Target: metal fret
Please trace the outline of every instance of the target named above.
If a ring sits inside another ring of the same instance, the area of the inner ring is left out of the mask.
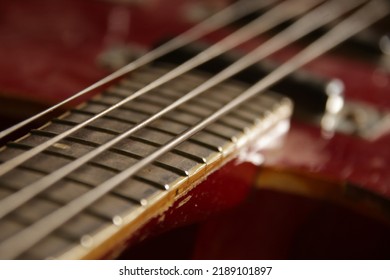
[[[20,257],[23,258],[60,257],[65,252],[82,245],[80,239],[93,240],[103,232],[105,228],[112,226],[114,217],[125,217],[142,209],[169,189],[180,189],[179,193],[186,191],[223,161],[229,159],[235,152],[237,142],[247,138],[251,131],[257,131],[259,126],[257,122],[266,116],[265,112],[272,115],[278,107],[282,106],[281,97],[271,94],[267,101],[272,100],[273,110],[268,110],[259,102],[257,113],[247,112],[244,117],[240,117],[239,108],[206,128],[161,157],[157,161],[141,170],[125,183],[89,207]],[[190,102],[136,132],[128,138],[121,141],[86,164],[71,173],[38,196],[14,212],[0,223],[4,230],[1,241],[50,212],[69,202],[150,154],[179,134],[213,113],[214,109],[200,107],[207,99],[222,93],[230,98],[223,101],[217,98],[212,107],[222,107],[230,100],[246,89],[246,85],[227,81],[222,87],[217,87],[199,96],[194,103]],[[40,153],[12,171],[0,177],[0,184],[5,196],[32,183],[72,161],[84,155],[143,120],[173,100],[173,96],[185,95],[185,90],[169,89],[170,94],[165,95],[166,90],[158,89],[144,96],[142,101],[134,100],[104,117],[99,119]],[[5,161],[37,145],[82,122],[91,115],[104,110],[112,104],[132,93],[130,88],[131,80],[126,79],[120,91],[110,89],[92,100],[64,114],[46,125],[15,142],[9,144],[0,154],[0,160]],[[191,90],[208,78],[205,74],[192,74],[184,75],[180,83],[186,90]],[[152,73],[150,78],[154,79],[157,72],[169,70],[164,68],[144,68],[142,73]],[[282,119],[289,117],[285,115]]]

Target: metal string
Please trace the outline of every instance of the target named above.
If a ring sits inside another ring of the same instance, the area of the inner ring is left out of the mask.
[[[382,0],[373,0],[338,24],[334,28],[276,69],[218,111],[195,126],[191,128],[156,151],[149,156],[141,160],[132,166],[106,181],[87,193],[81,196],[10,238],[0,246],[0,258],[15,258],[30,248],[35,244],[90,205],[102,197],[142,168],[190,137],[217,119],[256,95],[268,88],[280,80],[334,47],[355,34],[361,31],[376,21],[388,14],[390,10],[388,3]]]
[[[112,82],[134,70],[151,62],[177,49],[197,40],[205,35],[225,26],[255,11],[268,6],[276,2],[276,0],[265,0],[261,1],[245,0],[237,2],[219,12],[192,28],[164,44],[146,54],[125,66],[88,87],[51,107],[31,117],[11,127],[0,132],[0,139],[5,137],[25,126],[70,102],[84,95],[102,87]]]
[[[199,65],[225,52],[281,23],[306,11],[317,3],[324,0],[299,0],[295,1],[287,0],[269,11],[252,22],[218,42],[196,56],[170,71],[136,92],[112,106],[83,122],[37,146],[23,153],[0,165],[0,176],[8,172],[52,145],[76,131],[84,127],[95,120],[103,116],[130,101],[187,72]]]
[[[244,69],[286,46],[296,40],[316,29],[336,19],[343,14],[358,6],[366,0],[354,0],[341,2],[337,0],[333,0],[318,7],[302,17],[289,27],[275,36],[222,71],[168,106],[125,132],[88,153],[33,183],[12,194],[0,201],[0,219],[48,188],[58,181],[90,160],[108,149],[114,145],[155,120],[186,102],[243,70]]]

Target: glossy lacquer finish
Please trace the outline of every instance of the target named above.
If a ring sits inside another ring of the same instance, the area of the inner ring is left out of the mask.
[[[238,163],[235,159],[213,174],[169,209],[165,214],[153,220],[128,242],[133,246],[121,257],[126,258],[389,258],[388,227],[381,223],[387,220],[387,210],[380,209],[380,215],[373,215],[364,207],[357,212],[346,208],[349,202],[336,205],[326,201],[326,196],[314,199],[279,192],[290,187],[267,190],[269,181],[262,181],[262,174],[270,168],[282,174],[284,170],[299,174],[304,182],[306,174],[313,179],[305,194],[315,193],[316,186],[326,180],[331,188],[348,183],[378,196],[384,206],[390,198],[390,135],[386,134],[374,141],[343,134],[325,135],[318,126],[293,120],[291,129],[282,145],[265,153],[265,167],[260,168],[252,163]],[[103,53],[112,48],[132,43],[147,48],[164,38],[176,35],[190,26],[186,16],[196,1],[147,1],[143,6],[116,5],[102,1],[20,1],[0,2],[0,94],[3,98],[2,117],[11,111],[13,119],[19,107],[8,107],[3,104],[42,104],[42,107],[64,99],[109,73],[99,62]],[[390,109],[390,76],[378,61],[347,56],[342,52],[332,52],[309,64],[306,69],[322,76],[341,79],[344,83],[346,100],[364,102],[379,110],[385,111]],[[298,44],[276,54],[273,59],[281,62],[302,48],[303,44]],[[226,30],[207,37],[207,41],[212,42],[226,34]],[[257,42],[253,41],[242,47],[243,51],[251,49]],[[340,192],[340,199],[332,199],[340,203],[344,194]],[[177,227],[181,228],[169,233],[163,233]],[[118,25],[119,20],[128,24]]]

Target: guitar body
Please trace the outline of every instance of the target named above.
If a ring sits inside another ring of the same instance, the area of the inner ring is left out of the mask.
[[[257,167],[250,155],[240,157],[240,161],[233,159],[176,202],[163,214],[152,219],[128,241],[129,247],[120,258],[198,258],[202,259],[261,258],[389,258],[390,244],[388,240],[390,207],[390,132],[373,139],[338,132],[326,136],[318,125],[293,119],[290,130],[281,145],[264,152],[265,162]],[[127,4],[116,4],[103,1],[51,0],[26,1],[18,0],[0,2],[0,113],[2,129],[44,108],[68,97],[113,71],[108,66],[112,51],[120,55],[119,63],[136,54],[137,50],[150,48],[163,39],[179,34],[191,26],[192,11],[201,4],[197,1],[174,0],[166,1],[131,1]],[[388,70],[379,60],[384,58],[377,55],[362,57],[350,55],[343,48],[323,56],[308,65],[305,70],[320,76],[340,79],[345,83],[345,100],[367,105],[382,113],[390,109],[390,77]],[[298,43],[272,56],[275,61],[282,62],[302,48],[302,44]],[[205,40],[210,44],[227,34],[227,29],[209,35]],[[242,52],[250,50],[264,37],[251,41],[240,48]],[[217,1],[208,8],[222,7],[225,1]],[[115,256],[116,252],[107,252],[105,258]],[[113,69],[119,65],[109,65]]]

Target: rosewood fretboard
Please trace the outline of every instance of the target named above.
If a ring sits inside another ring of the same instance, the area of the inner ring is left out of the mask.
[[[56,231],[22,255],[22,259],[97,257],[123,242],[149,218],[162,213],[179,197],[184,194],[216,168],[234,157],[240,148],[276,127],[280,123],[288,119],[291,113],[291,104],[289,100],[273,93],[267,93],[254,98],[192,137],[139,172],[125,183],[118,186],[110,193],[68,222]],[[161,146],[214,112],[246,89],[247,85],[229,81],[217,86],[140,130],[59,181],[47,190],[0,221],[0,242],[6,242],[7,238],[13,235],[108,179],[150,154]],[[0,199],[5,197],[80,157],[154,114],[206,80],[209,76],[203,73],[192,72],[170,82],[160,88],[130,102],[99,119],[46,150],[0,178]],[[153,66],[138,70],[90,101],[81,105],[20,139],[7,145],[0,153],[0,161],[4,162],[13,157],[84,121],[126,97],[168,71],[167,66]]]

